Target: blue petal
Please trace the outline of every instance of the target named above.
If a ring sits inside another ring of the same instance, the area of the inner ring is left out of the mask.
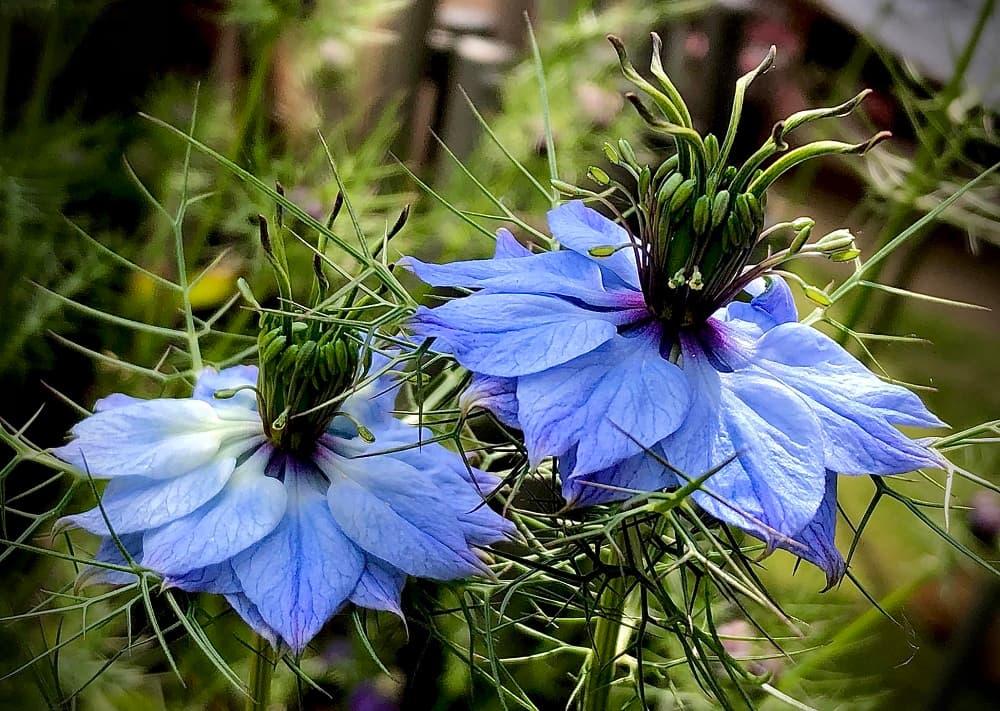
[[[776,327],[758,341],[752,361],[753,368],[767,373],[802,395],[819,418],[825,435],[826,467],[844,474],[897,474],[923,467],[938,467],[942,462],[937,454],[898,431],[892,423],[930,427],[943,426],[942,422],[927,410],[917,395],[900,386],[883,382],[830,338],[812,328],[794,322]]]
[[[499,228],[496,234],[496,241],[494,259],[508,259],[532,256],[531,250],[521,244],[509,230],[505,228]]]
[[[244,431],[248,435],[260,430],[260,423],[224,421],[207,403],[186,399],[156,399],[103,410],[79,422],[71,431],[76,438],[67,445],[53,450],[55,455],[96,478],[111,478],[120,476],[173,477],[209,463],[216,455],[225,438]]]
[[[440,265],[425,263],[410,257],[404,257],[399,264],[413,271],[422,281],[436,287],[460,287],[480,289],[487,293],[546,294],[572,298],[593,306],[619,308],[638,308],[644,304],[640,292],[629,290],[608,291],[603,282],[601,269],[595,262],[572,251],[542,253],[521,259],[489,259],[454,262]]]
[[[276,528],[265,538],[235,558],[233,564],[246,596],[254,605],[266,623],[297,653],[317,634],[329,618],[341,608],[355,588],[365,566],[364,555],[335,523],[327,505],[325,478],[314,468],[290,457],[286,460],[284,485],[288,495],[287,512]]]
[[[259,611],[253,603],[247,596],[241,593],[233,593],[224,595],[227,601],[248,626],[267,640],[273,647],[277,647],[278,634],[268,625]]]
[[[142,402],[145,400],[135,397],[120,393],[113,393],[95,402],[93,410],[96,413],[115,409]]]
[[[762,331],[766,331],[780,324],[798,321],[798,312],[790,289],[784,279],[778,276],[756,279],[745,290],[753,296],[750,302],[732,301],[725,309],[727,319],[749,322],[758,326]]]
[[[131,558],[131,562],[124,557],[119,546],[110,536],[102,538],[98,550],[94,556],[94,561],[123,566],[128,566],[141,560],[142,554],[142,536],[138,534],[131,534],[118,536],[119,542]],[[86,565],[79,575],[78,585],[83,586],[94,584],[115,585],[113,586],[127,585],[137,582],[138,578],[132,573],[110,569],[95,565]]]
[[[343,402],[340,409],[373,431],[383,427],[392,427],[398,422],[393,414],[394,405],[399,391],[399,377],[391,371],[392,366],[390,358],[374,351],[366,377],[382,373],[369,384],[353,393]],[[329,430],[332,435],[349,439],[357,436],[358,432],[356,424],[346,417],[337,417],[331,422]]]
[[[258,370],[257,366],[240,365],[217,371],[213,368],[207,367],[200,372],[191,397],[219,406],[237,406],[250,410],[256,411],[258,403],[255,391],[248,388],[257,384]],[[244,388],[231,398],[221,399],[214,397],[215,391]]]
[[[547,216],[551,233],[561,245],[596,262],[603,269],[608,270],[634,289],[640,288],[634,250],[627,246],[606,257],[592,257],[588,250],[598,247],[630,245],[630,241],[627,233],[623,228],[592,209],[586,207],[582,201],[574,201],[562,205],[550,211]]]
[[[837,509],[837,473],[827,472],[826,488],[823,500],[813,520],[797,534],[791,537],[794,543],[778,542],[778,547],[788,550],[798,556],[813,563],[825,572],[827,580],[827,590],[840,582],[846,571],[846,564],[835,544],[835,532]]]
[[[825,481],[820,423],[803,399],[773,379],[749,372],[723,373],[717,372],[695,338],[682,334],[683,369],[695,394],[684,424],[660,444],[668,461],[688,478],[696,478],[729,461],[692,496],[699,505],[715,517],[745,529],[771,542],[796,534],[813,519],[823,497]]]
[[[385,562],[380,560],[373,556],[367,554],[365,568],[350,598],[355,605],[366,608],[392,612],[401,617],[403,616],[401,605],[401,593],[407,577],[405,573]]]
[[[644,452],[623,460],[609,468],[579,476],[563,475],[563,495],[570,507],[582,507],[629,499],[639,493],[665,490],[675,488],[683,484],[674,473],[661,462],[666,459],[657,453],[656,448],[651,448],[651,453]],[[571,471],[575,466],[575,450],[560,458],[560,467],[565,471]]]
[[[462,365],[475,372],[498,376],[516,376],[538,372],[566,362],[592,350],[615,336],[617,323],[629,321],[627,312],[601,312],[589,311],[557,298],[534,295],[479,294],[454,300],[434,309],[420,308],[410,323],[415,333],[424,337],[435,337],[444,342]]]
[[[269,446],[262,446],[255,454],[237,468],[222,491],[210,502],[187,516],[145,533],[143,541],[144,549],[142,564],[164,575],[176,575],[224,561],[258,542],[278,525],[285,512],[287,495],[284,487],[277,479],[264,474],[272,451]]]
[[[518,417],[525,434],[525,441],[534,467],[546,456],[559,456],[577,446],[574,476],[602,470],[655,444],[678,428],[685,417],[691,398],[684,376],[678,367],[660,355],[661,332],[658,326],[649,325],[626,336],[617,336],[593,351],[560,366],[518,379],[517,394],[519,405]]]
[[[220,457],[192,471],[170,479],[152,479],[141,477],[124,477],[111,480],[103,493],[100,507],[61,519],[58,525],[66,524],[84,529],[99,535],[108,535],[108,521],[116,534],[131,533],[157,527],[187,515],[213,498],[224,486],[235,469],[236,461],[233,457]]]
[[[447,580],[484,572],[484,566],[472,551],[465,537],[452,500],[437,487],[429,474],[391,456],[352,460],[320,446],[316,454],[316,463],[332,482],[327,497],[334,519],[351,539],[367,552],[412,575]]]
[[[463,412],[468,412],[477,406],[493,413],[501,423],[509,427],[520,429],[517,415],[518,411],[518,404],[516,391],[517,385],[517,379],[474,374],[469,385],[461,395],[459,402]]]
[[[175,587],[190,592],[207,592],[217,594],[225,594],[242,593],[242,586],[232,566],[231,562],[227,560],[221,563],[190,571],[181,575],[167,576],[164,581],[166,587]]]

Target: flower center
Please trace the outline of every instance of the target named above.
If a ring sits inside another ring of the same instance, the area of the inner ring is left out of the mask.
[[[746,91],[752,81],[773,66],[774,47],[757,67],[737,81],[729,126],[722,142],[710,133],[704,137],[693,128],[690,112],[661,65],[659,37],[654,34],[650,71],[656,83],[649,82],[633,67],[619,38],[608,36],[619,55],[624,74],[654,106],[651,110],[635,92],[626,94],[651,130],[671,138],[677,150],[652,171],[648,165],[640,165],[629,142],[621,139],[616,147],[605,143],[605,157],[625,175],[625,183],[610,177],[605,171],[593,166],[588,175],[607,190],[597,193],[577,188],[574,194],[595,200],[614,212],[631,236],[629,244],[601,246],[590,251],[595,257],[607,256],[620,249],[633,249],[647,308],[672,331],[704,323],[716,310],[730,301],[753,279],[771,271],[790,259],[815,253],[836,259],[857,256],[849,233],[829,235],[813,245],[804,245],[813,223],[802,219],[763,231],[767,190],[782,174],[802,162],[825,154],[864,153],[890,134],[883,132],[858,145],[822,140],[790,150],[784,138],[799,126],[823,118],[844,116],[852,112],[869,92],[865,91],[842,105],[799,112],[774,125],[770,138],[741,165],[729,165]],[[761,240],[781,228],[795,233],[789,248],[751,265]]]
[[[262,316],[258,342],[259,360],[258,389],[258,404],[266,436],[280,450],[294,453],[309,454],[318,439],[326,430],[361,369],[359,350],[343,329],[318,321],[294,321],[290,315],[266,313]]]

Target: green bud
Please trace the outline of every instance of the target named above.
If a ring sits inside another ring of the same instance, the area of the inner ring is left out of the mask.
[[[618,165],[620,161],[620,158],[618,153],[610,143],[605,142],[603,145],[603,151],[608,161],[614,165]]]
[[[604,258],[609,257],[624,248],[630,246],[629,244],[616,246],[610,245],[602,245],[593,247],[588,250],[588,255],[599,258]]]
[[[664,178],[670,173],[676,170],[679,162],[679,157],[675,154],[662,162],[655,172],[652,181],[654,185],[660,185]]]
[[[711,216],[710,205],[710,201],[708,195],[701,195],[695,202],[693,213],[693,226],[696,234],[701,235],[707,231],[710,225]]]
[[[638,165],[635,153],[632,147],[628,141],[624,139],[620,139],[618,143],[619,152],[626,163],[633,166],[637,166]]]
[[[721,190],[716,194],[712,204],[711,217],[711,225],[712,229],[716,229],[723,221],[729,208],[730,194],[728,190]]]
[[[650,169],[647,165],[642,168],[639,177],[639,195],[646,195],[650,186],[651,176],[652,178]]]
[[[830,259],[835,262],[846,262],[851,261],[861,255],[861,250],[855,247],[856,248],[850,248],[830,255]]]
[[[670,199],[669,210],[670,214],[676,218],[679,216],[692,196],[697,186],[697,181],[693,178],[685,181],[679,186]]]
[[[791,225],[795,231],[795,236],[790,244],[788,250],[790,254],[794,254],[801,250],[808,239],[815,224],[814,220],[807,218],[798,218],[792,221]]]
[[[827,293],[823,290],[808,284],[803,284],[803,291],[808,299],[821,306],[830,306],[832,301]]]
[[[595,182],[603,186],[610,184],[610,178],[606,172],[597,166],[591,166],[588,171],[588,177]]]
[[[754,232],[756,227],[754,217],[750,203],[749,194],[743,193],[737,196],[735,206],[735,214],[738,216],[740,224],[744,232]]]
[[[704,137],[704,145],[706,153],[708,167],[710,168],[716,164],[719,159],[720,153],[720,148],[718,139],[714,134],[710,133]]]
[[[673,195],[678,188],[684,181],[683,175],[679,172],[675,172],[668,177],[659,190],[657,197],[657,202],[662,205],[669,203]]]
[[[590,193],[572,184],[561,180],[553,179],[550,182],[553,187],[561,193],[571,196],[578,196],[587,195]]]

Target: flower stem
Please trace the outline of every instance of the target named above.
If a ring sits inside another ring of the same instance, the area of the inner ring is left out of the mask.
[[[620,652],[620,642],[626,597],[626,578],[622,575],[616,575],[608,583],[600,597],[592,632],[592,646],[582,671],[584,678],[581,692],[580,711],[604,711],[609,708],[609,699],[611,687],[614,678],[615,662]],[[610,565],[617,565],[618,553],[609,547],[604,557]],[[621,545],[624,537],[619,533],[616,537],[616,544]]]
[[[258,634],[254,646],[254,656],[248,681],[248,691],[250,695],[246,700],[245,711],[263,711],[268,708],[269,702],[271,682],[275,666],[275,660],[272,656],[271,644],[264,637]]]

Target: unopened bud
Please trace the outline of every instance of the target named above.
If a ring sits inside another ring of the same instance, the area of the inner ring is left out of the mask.
[[[799,252],[811,235],[811,231],[815,224],[814,220],[807,218],[798,218],[792,221],[791,225],[795,231],[795,235],[788,249],[790,255]]]
[[[605,186],[610,183],[610,178],[606,172],[597,166],[591,166],[589,169],[587,174],[589,178],[600,185]]]
[[[606,142],[603,146],[603,152],[608,161],[614,165],[618,165],[620,162],[620,158],[619,154],[611,144]]]
[[[830,306],[833,302],[825,291],[817,287],[807,284],[803,284],[803,291],[808,299],[821,306]]]
[[[716,194],[712,204],[711,221],[711,226],[713,230],[721,225],[726,215],[729,206],[730,198],[730,194],[728,190],[721,190]]]

